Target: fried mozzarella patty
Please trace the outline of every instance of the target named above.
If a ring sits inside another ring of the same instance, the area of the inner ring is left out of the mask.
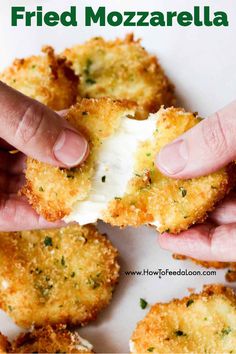
[[[204,286],[204,290],[199,294],[193,294],[180,300],[176,299],[168,303],[158,303],[152,307],[150,311],[144,319],[139,322],[131,338],[130,345],[130,349],[131,353],[157,353],[161,354],[166,353],[207,353],[212,354],[225,353],[235,353],[236,343],[236,297],[232,289],[219,285]]]
[[[78,332],[73,332],[67,329],[67,326],[61,324],[54,327],[48,326],[32,330],[31,332],[26,333],[22,334],[12,343],[11,348],[8,353],[69,353],[87,353],[92,354],[93,346],[86,340],[79,336]]]
[[[78,82],[78,78],[70,67],[65,58],[61,58],[55,55],[52,47],[44,47],[43,49],[44,55],[34,56],[23,59],[16,59],[13,64],[0,74],[0,80],[13,88],[30,97],[39,101],[54,110],[62,110],[70,107],[76,101]]]
[[[208,211],[212,210],[214,206],[231,189],[234,174],[229,166],[211,175],[189,180],[175,180],[162,175],[154,165],[155,157],[161,148],[198,123],[199,119],[193,114],[177,108],[160,109],[156,114],[151,114],[147,120],[138,121],[129,117],[135,114],[135,109],[130,102],[122,101],[116,101],[106,98],[100,99],[83,99],[76,105],[69,110],[66,119],[86,136],[90,144],[90,154],[86,162],[76,168],[68,170],[51,166],[28,158],[26,173],[27,184],[22,191],[39,214],[51,221],[64,218],[66,222],[75,221],[82,225],[95,222],[100,219],[115,226],[138,226],[146,224],[154,225],[160,233],[166,231],[177,233],[188,228],[192,224],[202,221],[206,218]]]
[[[28,328],[32,325],[39,326],[61,323],[73,325],[85,324],[89,321],[95,319],[99,311],[106,306],[111,300],[114,287],[117,282],[119,273],[119,266],[117,262],[117,251],[106,238],[99,233],[94,226],[79,227],[75,224],[64,228],[52,230],[26,231],[11,233],[0,233],[0,307],[20,326]]]
[[[96,37],[81,45],[78,45],[64,51],[63,55],[71,62],[76,74],[80,76],[80,83],[77,96],[82,97],[96,98],[101,97],[110,97],[114,99],[128,99],[138,103],[136,114],[136,118],[146,118],[150,112],[155,112],[159,109],[161,105],[172,106],[175,102],[173,85],[169,81],[155,56],[149,54],[142,46],[139,39],[135,41],[132,34],[127,36],[124,40],[118,39],[114,41],[106,41],[100,37]]]

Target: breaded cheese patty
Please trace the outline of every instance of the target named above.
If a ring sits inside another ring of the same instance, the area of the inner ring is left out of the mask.
[[[52,47],[44,47],[43,49],[44,55],[34,56],[24,59],[16,59],[10,67],[0,74],[0,80],[15,89],[30,97],[39,101],[54,110],[62,110],[68,108],[75,103],[76,99],[78,83],[78,78],[68,64],[65,59],[55,55]]]
[[[186,229],[191,225],[205,219],[208,211],[212,210],[217,201],[223,198],[232,186],[235,175],[229,166],[211,175],[189,180],[175,180],[162,175],[154,165],[155,157],[161,148],[198,123],[199,119],[193,114],[177,108],[160,109],[157,114],[151,114],[147,120],[141,121],[129,118],[134,115],[135,109],[130,102],[104,99],[83,99],[68,111],[67,120],[86,136],[90,144],[90,154],[88,160],[76,168],[69,170],[62,169],[45,164],[32,159],[28,159],[26,174],[27,184],[23,191],[37,212],[49,220],[53,221],[64,218],[65,222],[76,221],[81,225],[96,222],[99,218],[115,226],[138,226],[146,224],[155,225],[158,231],[176,233]]]
[[[21,335],[12,343],[11,348],[8,353],[69,353],[87,353],[92,354],[93,346],[86,340],[79,336],[78,332],[73,332],[67,329],[66,325],[58,325],[54,327],[48,326],[32,330],[32,331]]]
[[[139,322],[131,338],[130,345],[130,349],[131,353],[157,353],[161,354],[166,353],[206,353],[210,354],[227,353],[235,353],[236,347],[236,297],[232,289],[219,285],[210,285],[204,287],[203,293],[197,294],[193,294],[180,300],[176,299],[168,303],[159,303],[153,306],[145,318]]]
[[[91,98],[104,97],[110,97],[114,99],[128,99],[138,103],[136,114],[136,118],[146,118],[148,113],[157,111],[161,105],[172,106],[175,102],[173,86],[165,75],[155,56],[149,54],[142,46],[139,39],[135,41],[132,34],[127,36],[124,40],[118,39],[114,41],[106,41],[100,37],[95,37],[84,44],[73,47],[64,51],[63,55],[71,62],[75,71],[80,77],[80,83],[78,93],[79,97],[87,97]]]
[[[111,300],[114,287],[117,282],[119,273],[119,266],[117,262],[117,251],[106,238],[100,234],[93,226],[80,227],[75,224],[67,227],[54,230],[26,231],[11,233],[0,233],[0,306],[20,326],[28,328],[32,325],[41,326],[48,324],[66,323],[71,325],[84,324],[91,320],[95,319],[99,311],[106,306]]]

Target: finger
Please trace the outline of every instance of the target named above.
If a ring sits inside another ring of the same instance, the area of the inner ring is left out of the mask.
[[[196,226],[178,235],[163,234],[159,236],[159,245],[163,248],[173,252],[200,260],[211,261],[232,262],[236,262],[236,224],[229,224],[227,225],[223,225],[215,228],[210,225],[202,225]]]
[[[227,224],[236,223],[236,194],[235,192],[231,192],[229,196],[225,198],[225,199],[210,215],[211,220],[212,220],[219,225],[223,224]]]
[[[27,155],[39,160],[56,166],[69,167],[75,166],[79,164],[87,157],[88,151],[88,144],[85,138],[56,113],[40,103],[25,96],[0,82],[0,103],[1,111],[0,115],[1,119],[0,132],[0,136],[6,141]]]
[[[0,230],[5,232],[16,231],[29,230],[34,229],[53,228],[58,227],[65,226],[64,222],[60,221],[53,223],[48,222],[45,220],[34,211],[26,201],[19,197],[14,195],[10,196],[3,196],[2,194],[0,201]]]
[[[10,154],[9,152],[3,151],[0,150],[0,170],[3,171],[8,172],[11,174],[18,174],[23,172],[26,166],[26,157],[24,154],[20,153],[14,154]]]
[[[16,193],[20,190],[23,185],[25,185],[25,174],[11,175],[5,173],[1,173],[3,174],[0,174],[0,192],[7,194]]]
[[[211,173],[225,166],[236,158],[236,146],[235,142],[236,126],[236,101],[235,101],[213,115],[209,118],[204,120],[184,134],[172,143],[166,146],[162,149],[157,157],[157,167],[166,175],[176,178],[192,178]]]

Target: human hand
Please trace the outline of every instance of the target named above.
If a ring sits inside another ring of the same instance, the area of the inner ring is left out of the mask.
[[[185,133],[171,144],[164,147],[159,154],[156,162],[157,166],[162,173],[170,177],[183,179],[196,177],[215,172],[229,163],[236,159],[236,101],[227,106]],[[231,192],[227,198],[218,207],[214,212],[210,214],[209,223],[195,226],[184,232],[179,235],[172,235],[165,233],[159,236],[159,242],[162,248],[169,250],[175,253],[195,258],[195,259],[213,261],[228,261],[232,262],[236,261],[236,192]]]
[[[88,144],[84,137],[71,126],[61,117],[57,114],[38,102],[27,97],[0,82],[0,115],[1,119],[0,130],[0,231],[14,231],[28,229],[33,229],[62,226],[63,222],[53,223],[47,222],[34,211],[23,197],[20,197],[17,193],[24,183],[24,172],[26,156],[30,156],[40,161],[57,166],[68,168],[78,165],[85,160],[88,154]],[[9,150],[19,150],[19,153],[14,154],[10,154]]]

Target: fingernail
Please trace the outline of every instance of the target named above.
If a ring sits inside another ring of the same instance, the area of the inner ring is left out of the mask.
[[[54,146],[54,154],[57,160],[67,166],[72,167],[78,165],[83,161],[87,154],[88,150],[88,143],[84,137],[80,133],[76,133],[68,129],[64,129],[59,136]]]
[[[185,140],[181,139],[174,142],[165,146],[160,152],[157,157],[157,163],[158,167],[168,174],[170,175],[174,175],[178,173],[183,170],[186,166],[188,159],[188,151],[187,144]]]

